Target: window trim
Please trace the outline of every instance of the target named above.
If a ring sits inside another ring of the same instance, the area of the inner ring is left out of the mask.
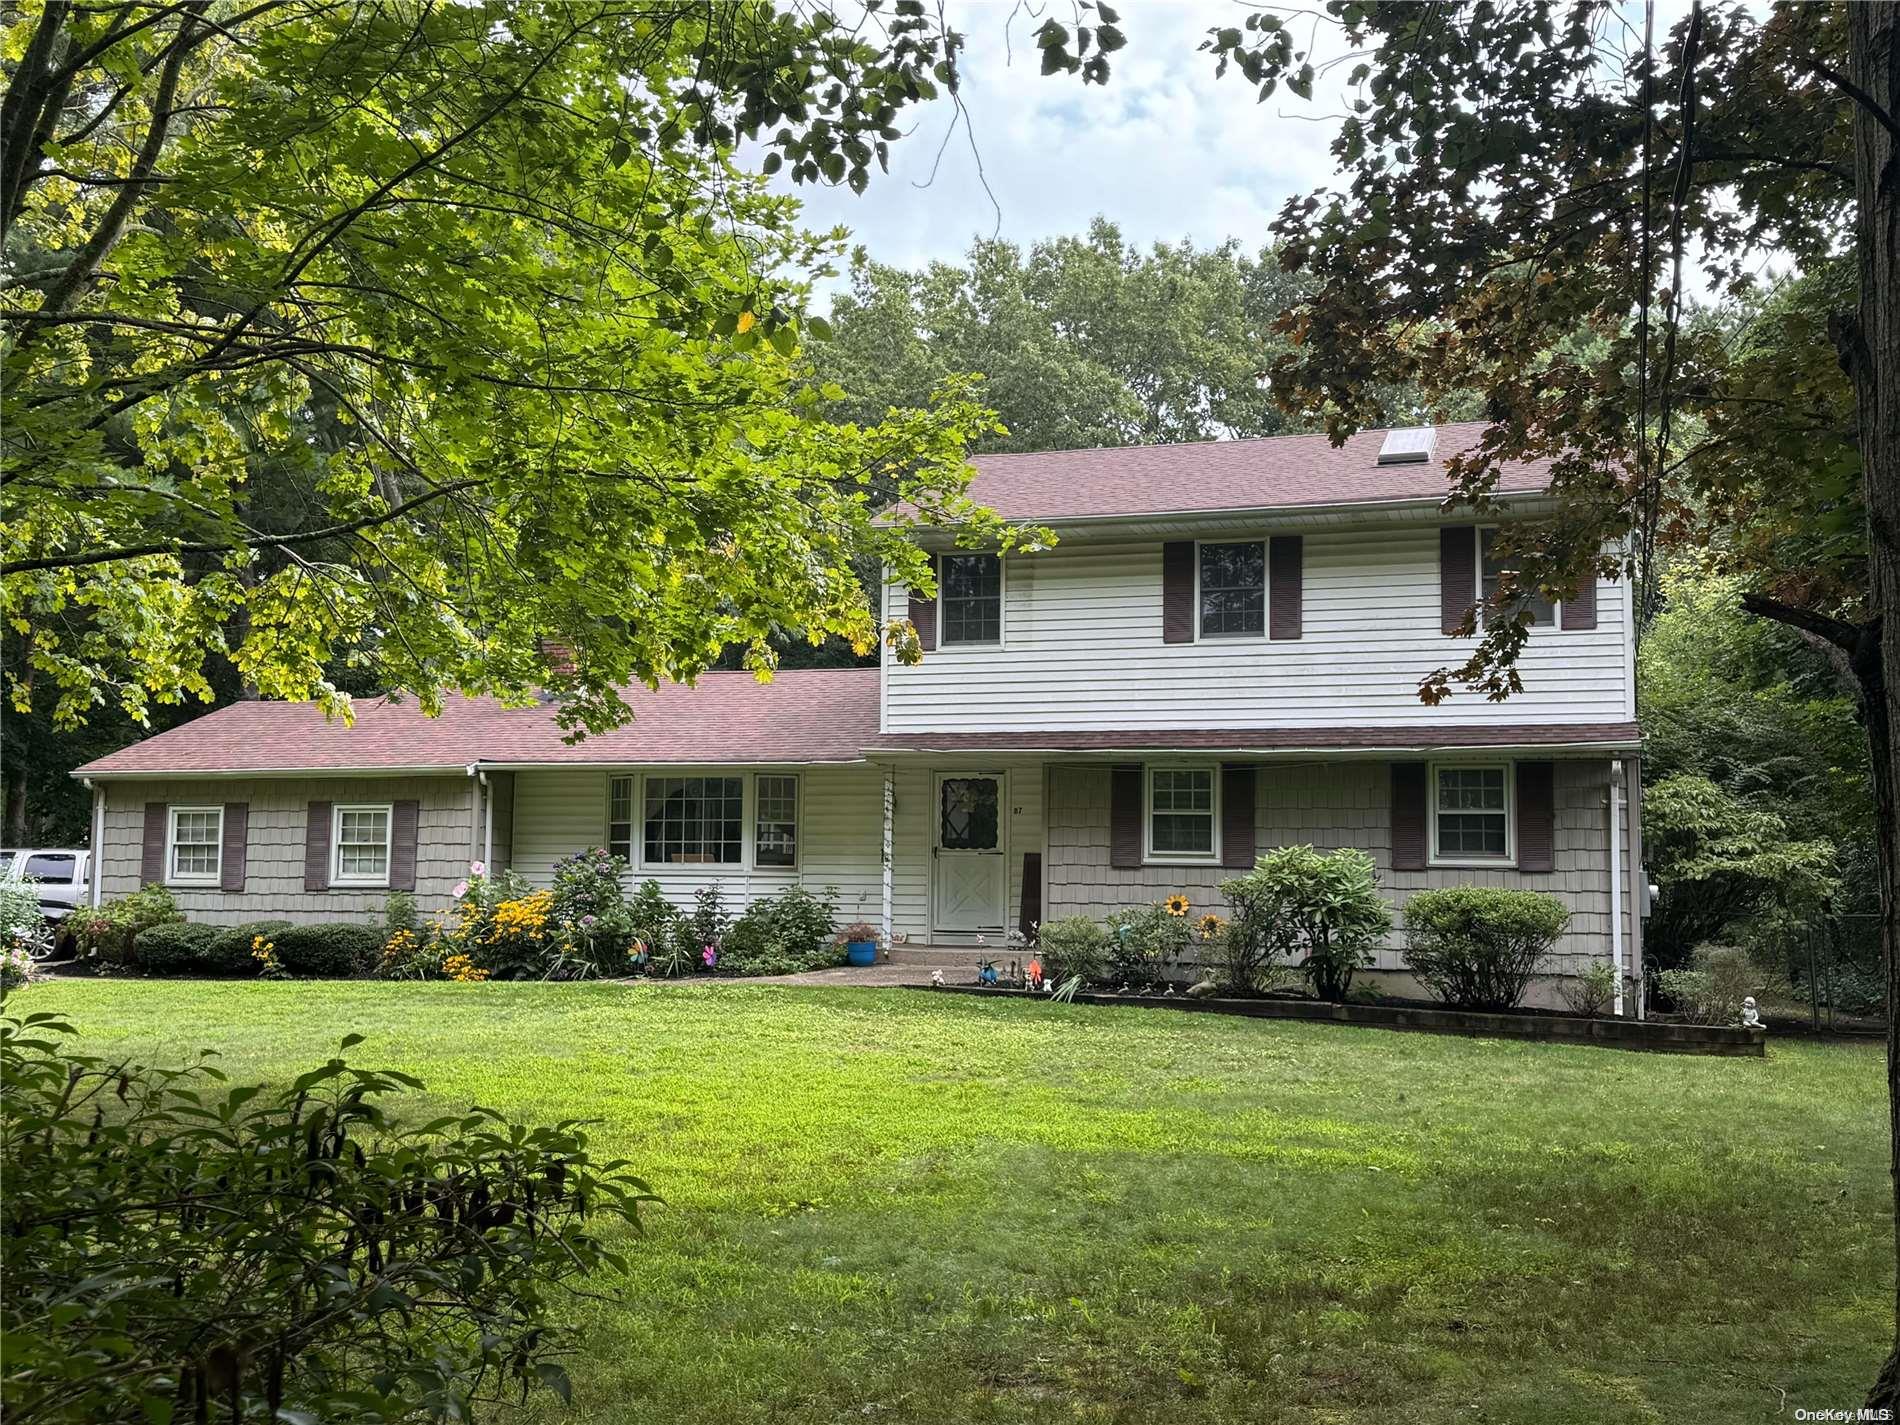
[[[675,871],[685,869],[708,872],[743,872],[751,868],[748,826],[752,806],[751,777],[743,770],[716,768],[682,768],[640,773],[637,778],[638,797],[633,825],[634,847],[638,857],[629,863],[640,870]],[[646,855],[647,787],[652,780],[686,780],[693,779],[732,778],[740,783],[740,838],[739,859],[732,861],[706,862],[674,862],[663,860],[648,860]],[[609,815],[611,811],[611,794],[610,790]]]
[[[803,848],[804,805],[802,776],[794,771],[763,770],[754,772],[746,780],[748,784],[743,795],[747,806],[745,849],[748,865],[752,870],[767,874],[778,873],[797,874],[801,868]],[[759,800],[758,783],[761,777],[768,777],[789,780],[793,787],[793,811],[792,818],[793,854],[791,862],[785,865],[763,864],[758,861]]]
[[[1475,589],[1477,593],[1477,610],[1481,632],[1488,620],[1485,593],[1484,543],[1486,532],[1496,533],[1507,527],[1496,523],[1475,525],[1473,546]],[[1547,624],[1534,622],[1529,626],[1531,631],[1542,628],[1555,632],[1563,631],[1563,600],[1551,600],[1551,619]]]
[[[1221,779],[1219,763],[1194,761],[1161,761],[1142,764],[1142,839],[1144,864],[1176,866],[1220,865],[1222,856],[1221,815]],[[1159,771],[1188,771],[1207,772],[1210,780],[1210,850],[1204,853],[1156,851],[1153,842],[1153,776]]]
[[[1428,866],[1479,869],[1508,869],[1517,864],[1515,773],[1515,762],[1508,759],[1501,761],[1448,760],[1428,762],[1427,811],[1429,842]],[[1447,770],[1501,770],[1503,774],[1503,812],[1505,835],[1505,850],[1502,856],[1445,855],[1439,849],[1439,819],[1440,815],[1438,774],[1441,768]]]
[[[1270,538],[1262,535],[1256,538],[1195,540],[1193,593],[1195,642],[1226,643],[1242,643],[1256,640],[1267,641],[1271,628],[1271,595]],[[1203,610],[1202,587],[1202,549],[1206,546],[1226,546],[1255,544],[1261,549],[1262,567],[1262,625],[1259,633],[1205,633],[1202,627]]]
[[[330,868],[330,885],[339,888],[384,888],[388,886],[393,865],[393,803],[337,803],[332,809]],[[352,875],[343,872],[341,830],[344,813],[380,812],[384,819],[384,872],[379,876]]]
[[[641,865],[640,854],[643,848],[642,826],[644,801],[643,778],[638,772],[608,772],[603,809],[604,816],[602,846],[614,855],[613,818],[614,783],[625,780],[629,785],[628,798],[628,832],[626,861],[630,869]]]
[[[216,888],[222,884],[222,854],[224,823],[224,809],[222,805],[174,805],[167,808],[167,824],[164,885],[185,887]],[[181,874],[176,870],[176,858],[178,819],[181,814],[213,814],[216,818],[216,830],[212,844],[216,853],[213,871]]]
[[[938,650],[1002,650],[1006,645],[1008,580],[1007,561],[1000,552],[980,550],[951,550],[938,554],[937,591],[932,612],[936,622],[936,644]],[[951,640],[945,636],[947,607],[946,584],[942,569],[943,560],[970,557],[995,559],[998,572],[998,635],[995,640],[983,641]]]

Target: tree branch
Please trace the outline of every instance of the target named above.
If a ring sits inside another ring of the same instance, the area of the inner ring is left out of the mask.
[[[1851,654],[1857,654],[1861,651],[1868,626],[1843,620],[1792,605],[1763,594],[1749,592],[1741,594],[1742,607],[1751,614],[1776,621],[1817,636]]]
[[[189,543],[174,541],[91,552],[72,556],[49,556],[0,564],[0,576],[43,570],[76,568],[157,555],[188,555],[230,553],[242,548],[285,548],[349,534],[389,522],[426,503],[484,484],[484,479],[470,478],[441,485],[379,513],[313,531],[222,543]]]

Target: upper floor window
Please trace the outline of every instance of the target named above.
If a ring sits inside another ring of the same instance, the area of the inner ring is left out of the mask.
[[[335,809],[333,885],[384,885],[389,878],[392,806],[385,804],[372,806],[339,806]]]
[[[1003,578],[1000,556],[988,553],[954,553],[940,556],[939,587],[940,645],[1001,643]]]
[[[167,864],[167,881],[179,884],[216,884],[221,876],[222,807],[172,807],[170,811],[170,843]]]
[[[1266,568],[1265,545],[1259,541],[1238,543],[1204,543],[1199,546],[1199,626],[1201,637],[1263,636],[1266,623]]]
[[[1500,765],[1478,766],[1439,766],[1434,769],[1433,833],[1435,858],[1450,861],[1503,861],[1510,857],[1510,783],[1508,767]]]
[[[648,777],[645,782],[643,860],[649,864],[696,864],[739,865],[742,861],[743,815],[743,779],[738,776],[696,776],[692,777]]]
[[[1485,608],[1489,611],[1489,601],[1498,589],[1502,575],[1516,570],[1516,557],[1498,553],[1494,546],[1499,530],[1494,527],[1485,527],[1479,533],[1480,589]],[[1519,597],[1513,610],[1529,610],[1533,626],[1555,626],[1558,608],[1552,601],[1534,593]]]
[[[1195,861],[1212,859],[1216,851],[1215,775],[1213,768],[1149,767],[1148,774],[1147,854],[1150,859]]]

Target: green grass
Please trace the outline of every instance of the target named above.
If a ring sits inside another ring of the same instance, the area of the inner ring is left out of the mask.
[[[168,1063],[213,1046],[232,1076],[280,1080],[324,1057],[349,1030],[370,1035],[351,1057],[420,1074],[438,1102],[480,1102],[524,1118],[598,1117],[597,1146],[635,1161],[665,1198],[611,1302],[575,1302],[588,1335],[573,1419],[634,1422],[1574,1421],[1773,1418],[1785,1408],[1857,1404],[1891,1337],[1892,1280],[1881,1059],[1874,1048],[1776,1043],[1766,1060],[1684,1058],[1121,1009],[984,1002],[906,992],[742,987],[66,982],[29,990],[12,1007],[66,1010],[94,1049]]]

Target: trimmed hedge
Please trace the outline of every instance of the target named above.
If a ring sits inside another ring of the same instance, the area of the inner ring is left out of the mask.
[[[146,973],[157,976],[229,975],[242,976],[254,974],[258,968],[251,949],[257,935],[270,940],[290,927],[291,923],[282,919],[257,921],[234,926],[178,922],[163,923],[140,930],[133,943],[134,964]]]
[[[293,975],[323,978],[347,978],[366,972],[375,965],[384,944],[384,936],[381,929],[354,923],[322,923],[290,926],[275,933],[273,939],[278,959],[286,971]]]
[[[1469,886],[1415,892],[1405,904],[1404,915],[1408,947],[1404,953],[1409,969],[1438,997],[1461,1008],[1510,1012],[1521,1000],[1531,980],[1568,925],[1570,911],[1555,897],[1531,891]]]

